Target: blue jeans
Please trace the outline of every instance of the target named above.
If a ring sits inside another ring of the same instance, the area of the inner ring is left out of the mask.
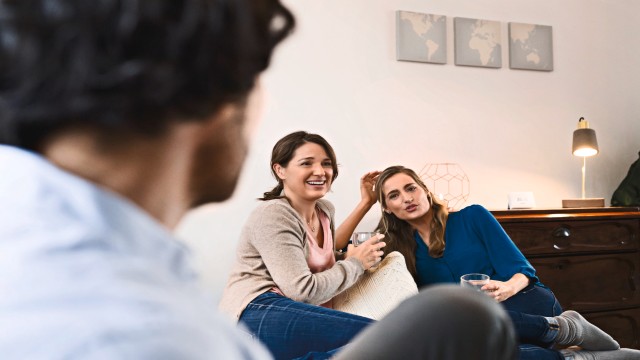
[[[260,295],[250,302],[241,315],[240,320],[272,353],[276,359],[292,359],[296,358],[313,359],[325,359],[336,353],[340,348],[348,343],[362,330],[375,320],[318,306],[295,301],[272,292],[267,292]]]
[[[552,349],[557,332],[557,328],[550,324],[544,317],[551,317],[559,315],[562,311],[562,309],[554,294],[548,288],[531,284],[512,297],[501,303],[511,318],[519,338],[520,343],[519,348],[519,359],[524,360],[564,359],[559,351]]]
[[[267,292],[255,298],[246,308],[240,317],[240,321],[249,328],[250,332],[265,344],[277,359],[326,359],[335,354],[338,360],[371,360],[406,359],[449,360],[467,359],[482,360],[514,360],[516,355],[516,338],[511,321],[502,307],[488,297],[475,291],[452,285],[435,286],[407,299],[378,322],[351,314],[294,301],[274,293]]]

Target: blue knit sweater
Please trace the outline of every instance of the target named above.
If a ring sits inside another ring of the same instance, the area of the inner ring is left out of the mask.
[[[416,255],[416,265],[418,277],[418,285],[422,286],[436,283],[459,282],[461,276],[468,273],[483,273],[489,275],[492,280],[508,281],[515,273],[521,273],[530,278],[532,284],[539,282],[535,270],[516,246],[490,212],[480,205],[471,205],[459,211],[450,213],[446,224],[445,237],[445,250],[443,256],[439,258],[432,258],[428,253],[428,248],[416,230],[414,237],[417,244]]]

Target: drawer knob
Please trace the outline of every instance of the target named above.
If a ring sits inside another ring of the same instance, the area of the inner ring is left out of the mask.
[[[554,230],[552,235],[557,238],[565,238],[570,236],[571,234],[570,230],[568,228],[564,227],[559,227]]]
[[[554,230],[552,234],[554,238],[555,238],[553,247],[557,250],[562,250],[568,247],[569,247],[569,238],[571,234],[570,230],[568,228],[564,227],[559,227]]]

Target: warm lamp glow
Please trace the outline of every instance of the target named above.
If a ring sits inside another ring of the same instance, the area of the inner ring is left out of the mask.
[[[600,206],[604,206],[604,198],[585,198],[586,158],[598,154],[599,150],[595,131],[589,128],[588,122],[581,116],[578,123],[578,127],[573,134],[573,142],[572,149],[573,155],[582,157],[583,162],[582,169],[582,195],[581,199],[571,199],[563,200],[563,207],[579,207]]]
[[[575,130],[573,134],[573,155],[578,156],[586,157],[595,155],[599,152],[597,141],[596,134],[594,130],[589,128],[589,123],[581,116],[578,123],[578,129]]]
[[[598,150],[591,148],[582,148],[574,150],[573,155],[577,156],[588,157],[595,155],[598,153]]]

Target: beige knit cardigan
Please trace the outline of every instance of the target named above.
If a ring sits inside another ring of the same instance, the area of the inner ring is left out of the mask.
[[[233,266],[219,306],[221,311],[237,319],[251,300],[275,286],[279,288],[285,296],[296,301],[314,304],[322,304],[353,285],[364,274],[364,268],[360,261],[354,258],[338,260],[332,268],[318,273],[312,273],[307,264],[308,245],[305,224],[301,216],[294,210],[285,198],[263,201],[252,213],[243,228],[237,249],[236,260]],[[334,221],[334,207],[330,202],[320,199],[317,206],[330,217],[331,223],[331,232],[335,236]]]

